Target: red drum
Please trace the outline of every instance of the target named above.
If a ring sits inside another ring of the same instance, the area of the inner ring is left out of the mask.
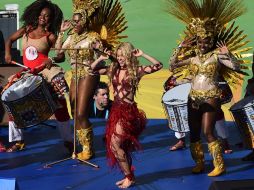
[[[46,120],[53,115],[57,107],[53,99],[49,90],[48,86],[43,78],[39,76],[30,76],[22,78],[13,84],[2,93],[1,99],[5,107],[7,112],[13,117],[14,121],[19,128],[31,127],[30,126],[36,125]]]
[[[56,92],[59,98],[63,98],[64,100],[64,97],[65,99],[64,94],[69,92],[69,88],[67,83],[64,77],[64,73],[60,73],[58,74],[52,78],[51,83],[53,87],[55,92]]]
[[[54,93],[56,93],[58,97],[59,98],[64,99],[64,94],[69,92],[69,88],[67,83],[64,77],[64,70],[60,67],[58,65],[54,65],[49,69],[45,68],[38,74],[42,74],[43,77],[49,84],[50,82],[53,88]]]

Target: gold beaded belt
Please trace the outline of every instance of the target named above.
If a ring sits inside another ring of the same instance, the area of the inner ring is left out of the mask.
[[[193,90],[193,89],[191,90],[189,95],[190,97],[193,101],[193,106],[194,108],[198,108],[199,106],[200,105],[208,100],[208,99],[213,98],[219,98],[221,96],[222,90],[218,88],[212,88],[214,89],[206,90]]]

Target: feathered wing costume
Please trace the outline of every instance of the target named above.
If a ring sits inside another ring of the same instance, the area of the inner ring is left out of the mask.
[[[228,23],[243,14],[246,10],[243,5],[242,1],[238,0],[166,0],[168,7],[167,11],[172,15],[187,24],[182,40],[187,39],[192,39],[198,36],[204,38],[208,36],[215,36],[218,42],[223,41],[227,45],[228,49],[233,55],[239,59],[237,63],[241,69],[241,71],[234,71],[222,65],[222,67],[220,71],[220,75],[226,80],[231,87],[235,87],[237,84],[241,84],[241,80],[243,80],[243,75],[248,75],[244,70],[249,68],[243,64],[247,63],[251,63],[246,58],[253,55],[246,52],[253,48],[249,47],[243,47],[250,41],[246,40],[247,35],[243,34],[244,30],[239,30],[239,26],[235,26],[235,22],[229,25]],[[180,81],[188,76],[192,76],[191,70],[188,66],[185,66],[174,69],[172,72],[173,76]],[[196,45],[192,45],[191,47],[185,47],[181,48],[180,53],[179,60],[183,60],[190,57],[196,56]]]
[[[127,22],[123,13],[121,3],[117,0],[116,1],[110,0],[102,0],[100,8],[99,7],[97,14],[90,21],[90,28],[94,31],[101,35],[100,36],[104,46],[108,47],[111,46],[115,47],[116,45],[120,43],[120,39],[124,38],[128,38],[127,37],[126,35],[120,35],[123,31],[127,29]]]

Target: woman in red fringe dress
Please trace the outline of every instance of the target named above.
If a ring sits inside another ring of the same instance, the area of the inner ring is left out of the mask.
[[[112,83],[114,92],[114,100],[106,127],[106,136],[107,158],[111,167],[118,166],[124,175],[124,179],[120,180],[115,184],[120,188],[127,188],[134,184],[135,180],[133,172],[131,169],[132,160],[131,155],[131,151],[138,150],[141,148],[138,138],[141,133],[144,129],[146,124],[146,117],[144,112],[137,108],[137,104],[134,100],[134,97],[138,88],[139,81],[144,75],[153,73],[161,69],[162,65],[158,60],[146,54],[141,49],[135,49],[131,43],[123,42],[116,49],[116,59],[111,55],[109,51],[105,51],[106,54],[102,54],[91,66],[94,71],[97,71],[101,74],[108,74],[110,82]],[[97,64],[108,59],[112,60],[111,66],[99,70]],[[141,56],[153,64],[147,66],[141,66],[136,58]]]

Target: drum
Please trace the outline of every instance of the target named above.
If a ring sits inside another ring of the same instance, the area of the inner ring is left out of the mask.
[[[44,70],[39,73],[42,74],[45,80],[52,85],[54,93],[58,96],[58,98],[62,99],[66,98],[64,96],[64,94],[69,92],[69,88],[67,83],[64,77],[64,70],[60,67],[59,66],[54,64],[50,69],[45,68]]]
[[[245,145],[249,148],[254,148],[254,96],[249,96],[245,98],[236,103],[232,106],[231,105],[230,111],[231,111],[236,123],[239,130],[241,134],[244,139]]]
[[[36,125],[48,119],[53,114],[57,107],[48,89],[46,82],[42,77],[38,76],[29,76],[23,78],[19,80],[13,84],[2,93],[1,99],[4,105],[7,112],[13,117],[14,121],[19,128],[31,127],[30,126]]]
[[[53,87],[55,92],[58,96],[58,98],[63,99],[65,98],[64,94],[69,92],[69,88],[67,83],[64,77],[64,73],[60,73],[58,74],[52,78],[51,83],[51,84]]]
[[[188,97],[191,87],[191,83],[186,83],[175,87],[169,90],[164,94],[162,98],[162,102],[168,121],[169,128],[177,132],[189,132],[188,117],[187,105]]]

